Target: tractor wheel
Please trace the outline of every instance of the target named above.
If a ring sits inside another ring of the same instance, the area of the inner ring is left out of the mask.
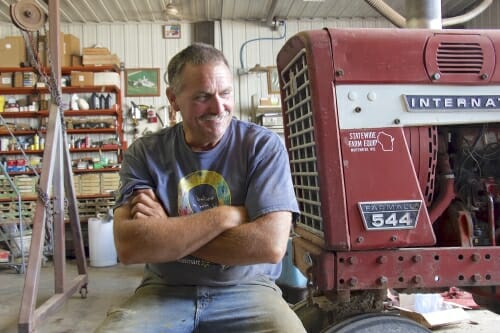
[[[431,331],[415,322],[409,319],[397,315],[374,313],[366,314],[354,316],[324,330],[320,333],[367,333],[380,332],[403,333],[430,333]]]

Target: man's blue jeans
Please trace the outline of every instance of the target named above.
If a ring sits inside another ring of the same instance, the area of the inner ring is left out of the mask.
[[[140,287],[133,296],[120,307],[109,311],[106,319],[96,331],[100,333],[109,332],[157,333],[161,332],[176,333],[300,333],[306,332],[299,319],[282,297],[280,289],[275,283],[264,277],[257,280],[234,286],[220,287],[149,285]]]

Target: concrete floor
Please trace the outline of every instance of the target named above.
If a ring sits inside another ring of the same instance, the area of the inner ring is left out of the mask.
[[[37,333],[91,333],[104,317],[107,310],[110,306],[119,304],[131,294],[140,281],[142,273],[142,265],[136,265],[126,266],[119,264],[111,267],[89,267],[89,277],[88,294],[86,299],[82,299],[79,293],[74,295],[64,303],[58,312],[46,319],[38,329]],[[15,270],[0,266],[0,333],[17,333],[18,314],[24,282],[24,275],[15,273]],[[434,332],[445,333],[496,333],[500,324],[500,316],[485,310],[468,310],[470,320],[444,328],[434,330]],[[38,297],[40,303],[53,295],[53,268],[50,262],[42,268]],[[66,273],[69,280],[76,275],[76,268],[73,261],[68,261]]]
[[[119,264],[111,267],[88,267],[89,280],[87,298],[82,299],[79,293],[74,294],[55,314],[47,318],[35,333],[91,333],[104,318],[107,310],[110,306],[119,304],[134,292],[141,279],[143,265],[136,265],[126,266]],[[24,282],[24,275],[18,274],[12,269],[0,268],[0,333],[16,333],[19,310]],[[42,268],[38,298],[39,304],[53,295],[54,287],[54,272],[51,261]],[[77,275],[76,264],[72,261],[68,261],[66,272],[68,282]]]

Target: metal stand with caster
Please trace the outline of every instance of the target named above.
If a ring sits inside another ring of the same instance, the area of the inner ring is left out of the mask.
[[[46,149],[43,155],[43,165],[37,190],[38,194],[34,216],[31,244],[28,265],[26,272],[18,324],[18,332],[34,332],[39,324],[48,316],[53,313],[72,295],[79,290],[86,290],[88,279],[87,268],[72,172],[71,163],[68,147],[68,141],[64,126],[64,113],[61,106],[61,57],[59,52],[60,38],[60,19],[59,0],[48,0],[50,54],[54,57],[51,61],[50,69],[52,77],[47,79],[51,96],[51,101],[46,136]],[[54,265],[54,295],[37,307],[37,297],[39,284],[45,232],[51,198],[53,203]],[[30,39],[28,33],[37,30],[45,24],[45,13],[33,0],[19,0],[11,6],[11,14],[13,21],[23,32],[26,40]],[[78,275],[66,284],[65,272],[65,227],[64,214],[66,206],[66,200],[75,250]],[[45,74],[36,56],[32,53],[32,64],[41,75]]]

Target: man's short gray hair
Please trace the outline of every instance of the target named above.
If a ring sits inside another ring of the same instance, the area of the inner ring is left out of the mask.
[[[181,75],[180,75],[185,65],[188,63],[195,65],[199,65],[213,63],[224,63],[229,69],[229,65],[227,60],[221,51],[210,45],[202,43],[194,43],[176,54],[169,62],[167,70],[169,84],[176,94],[178,92],[182,89]]]

